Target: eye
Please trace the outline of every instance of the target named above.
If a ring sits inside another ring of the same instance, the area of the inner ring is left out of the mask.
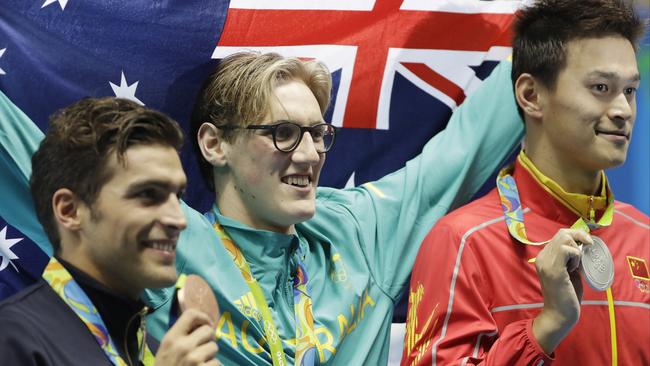
[[[320,126],[311,130],[311,135],[313,139],[313,140],[318,141],[322,140],[325,134],[325,132],[326,126]]]
[[[296,131],[300,129],[292,124],[288,123],[285,123],[277,125],[275,133],[275,137],[277,141],[287,141],[295,139]]]
[[[624,89],[624,93],[627,95],[632,95],[636,94],[637,88],[633,87],[629,87]]]
[[[592,86],[592,89],[600,93],[604,93],[608,92],[609,89],[607,84],[602,84],[596,84]]]
[[[133,196],[140,200],[146,204],[153,204],[161,201],[165,199],[165,194],[162,190],[154,188],[145,188],[135,193]]]

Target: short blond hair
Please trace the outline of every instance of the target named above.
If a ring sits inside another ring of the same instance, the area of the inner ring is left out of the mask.
[[[276,53],[263,53],[249,51],[232,54],[222,59],[216,68],[207,78],[199,92],[192,115],[191,124],[192,135],[196,136],[201,125],[207,122],[219,127],[228,126],[246,126],[261,121],[269,110],[271,98],[276,87],[292,80],[302,81],[313,93],[319,105],[322,115],[326,111],[330,101],[332,82],[330,72],[321,62],[314,60],[305,61],[294,57],[284,57]],[[212,166],[202,157],[194,137],[198,161],[202,176],[210,189],[214,191]],[[222,129],[225,140],[232,140],[235,134],[232,130]]]

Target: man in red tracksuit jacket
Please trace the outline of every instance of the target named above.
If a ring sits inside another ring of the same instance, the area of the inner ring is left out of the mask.
[[[650,276],[647,268],[650,257],[650,218],[628,204],[614,201],[604,170],[624,163],[636,114],[635,95],[639,82],[635,46],[644,29],[629,5],[615,0],[542,0],[521,11],[515,24],[512,76],[516,99],[526,123],[525,149],[519,155],[513,167],[504,169],[497,180],[498,188],[482,198],[453,212],[438,222],[426,238],[419,252],[412,275],[403,365],[637,365],[650,365]],[[614,271],[613,283],[604,291],[593,290],[579,264],[582,258],[602,265],[605,252],[589,257],[585,253],[597,247],[597,242],[604,243],[611,254]]]

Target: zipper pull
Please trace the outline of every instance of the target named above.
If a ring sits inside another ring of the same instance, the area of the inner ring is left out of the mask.
[[[591,223],[595,222],[595,211],[593,207],[594,196],[592,194],[589,198],[589,218],[588,218]]]

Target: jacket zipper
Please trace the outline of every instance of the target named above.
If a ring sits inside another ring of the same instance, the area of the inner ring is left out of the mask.
[[[140,322],[139,329],[142,335],[139,346],[139,359],[140,363],[143,363],[145,350],[146,335],[146,329],[145,316],[149,310],[146,305],[143,309],[136,313],[130,318],[128,322],[125,330],[124,345],[124,351],[126,354],[128,365],[135,366],[131,358],[130,353],[128,347],[128,332],[133,321],[138,317],[140,318]]]

